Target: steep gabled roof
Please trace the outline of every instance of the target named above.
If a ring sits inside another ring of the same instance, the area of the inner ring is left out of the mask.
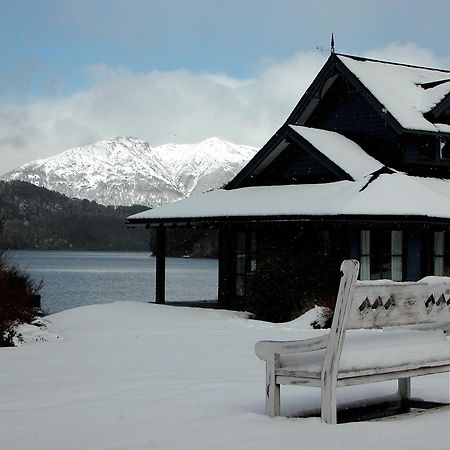
[[[325,130],[301,126],[284,125],[225,188],[234,189],[244,186],[246,181],[259,174],[277,158],[282,156],[288,145],[288,141],[293,142],[301,148],[340,179],[354,180],[376,171],[383,167],[381,163],[366,153],[359,145],[340,134]]]
[[[425,131],[433,131],[450,132],[450,125],[432,123],[423,116],[433,110],[450,93],[450,71],[438,69],[432,69],[408,65],[358,58],[342,55],[336,55],[339,59],[361,82],[396,120],[405,129]]]
[[[301,126],[290,126],[297,134],[307,141],[319,152],[339,167],[345,172],[354,180],[359,179],[367,175],[379,170],[384,166],[378,161],[369,155],[357,144],[339,133],[313,128]]]
[[[440,109],[442,104],[447,102],[450,94],[450,70],[435,69],[363,58],[339,54],[332,54],[313,82],[288,118],[287,123],[305,124],[319,102],[340,75],[356,86],[361,93],[378,112],[398,133],[404,130],[446,133],[450,133],[450,124],[435,123],[433,113]]]

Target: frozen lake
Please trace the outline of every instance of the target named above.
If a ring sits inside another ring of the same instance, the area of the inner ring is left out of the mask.
[[[9,254],[14,261],[36,281],[43,279],[44,286],[41,292],[43,311],[48,314],[84,305],[106,303],[125,300],[148,302],[154,301],[155,289],[155,258],[144,252],[96,252],[42,251],[10,251]],[[217,260],[189,258],[166,258],[166,301],[217,300]]]

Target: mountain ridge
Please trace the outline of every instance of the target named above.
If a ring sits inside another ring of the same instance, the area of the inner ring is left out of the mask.
[[[73,198],[87,199],[104,205],[123,206],[138,204],[153,207],[213,189],[219,188],[232,179],[236,174],[256,153],[255,147],[235,144],[218,138],[210,138],[195,144],[177,144],[171,143],[153,147],[146,142],[136,138],[127,136],[119,136],[114,138],[104,140],[91,145],[69,149],[48,158],[31,161],[4,175],[0,178],[7,181],[16,180],[23,181],[58,192]]]

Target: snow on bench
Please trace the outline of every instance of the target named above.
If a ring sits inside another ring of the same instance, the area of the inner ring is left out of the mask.
[[[323,422],[332,423],[337,422],[336,387],[398,379],[399,399],[406,402],[410,396],[410,377],[450,371],[450,345],[443,331],[450,322],[450,277],[428,277],[416,282],[394,282],[389,280],[367,281],[357,281],[359,263],[355,260],[345,260],[341,266],[341,278],[332,325],[328,334],[309,339],[296,341],[259,341],[255,347],[256,355],[266,362],[266,411],[269,416],[280,415],[280,384],[321,387],[321,414]],[[346,330],[367,329],[363,332],[354,332],[346,334]]]

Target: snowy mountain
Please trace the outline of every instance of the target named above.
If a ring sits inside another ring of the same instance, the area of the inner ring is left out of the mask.
[[[70,149],[49,158],[36,160],[2,176],[3,180],[21,180],[62,193],[70,197],[83,198],[107,205],[125,205],[139,204],[152,207],[164,203],[175,201],[191,195],[218,188],[232,179],[235,175],[256,153],[256,149],[250,146],[238,145],[216,138],[211,138],[196,144],[166,144],[154,147],[139,139],[123,136],[101,141],[93,145]]]

